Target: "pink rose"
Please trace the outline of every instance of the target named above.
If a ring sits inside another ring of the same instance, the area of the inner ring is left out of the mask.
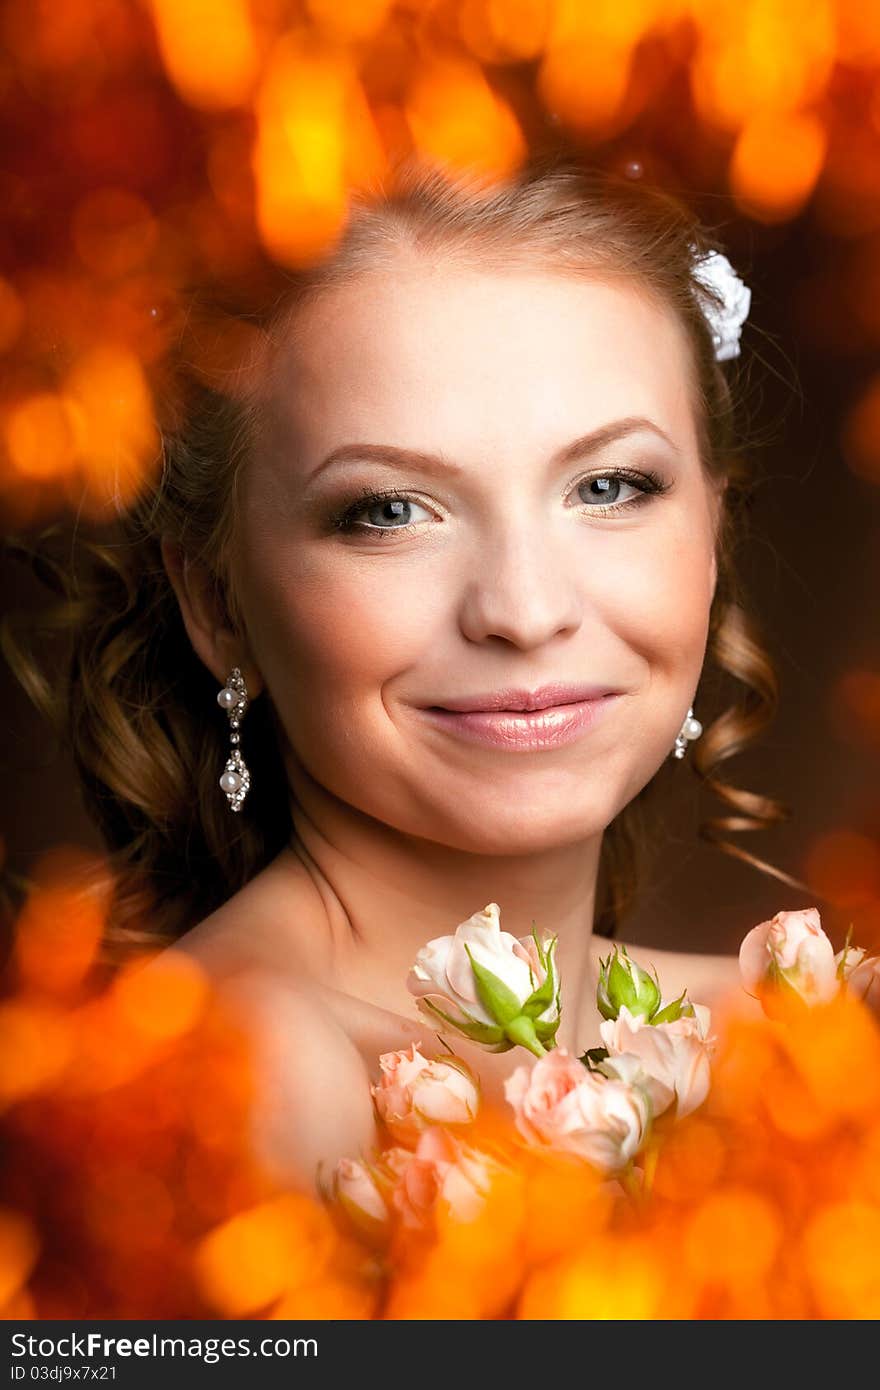
[[[333,1173],[332,1195],[357,1231],[378,1243],[384,1239],[389,1224],[390,1214],[384,1198],[370,1168],[364,1161],[347,1158],[340,1158]]]
[[[527,1015],[541,1044],[551,1040],[559,1023],[559,981],[554,962],[556,937],[538,946],[533,937],[520,940],[500,928],[500,906],[493,902],[458,925],[454,934],[433,939],[419,950],[406,982],[411,993],[416,997],[419,1009],[436,1025],[438,1017],[489,1050],[504,1051],[514,1044],[505,1031],[535,993],[545,987],[546,997],[535,1012]],[[479,990],[475,970],[482,973],[483,988]]]
[[[475,1078],[466,1064],[451,1056],[430,1060],[420,1053],[415,1043],[408,1049],[380,1055],[381,1081],[370,1088],[378,1114],[397,1142],[406,1146],[415,1146],[423,1129],[435,1124],[452,1125],[468,1123],[475,1118],[479,1105],[479,1089]]]
[[[519,1067],[505,1083],[505,1096],[514,1109],[517,1128],[528,1143],[574,1154],[604,1171],[612,1171],[625,1166],[644,1142],[649,1122],[649,1102],[641,1088],[590,1071],[563,1048],[557,1048],[531,1065]]]
[[[847,992],[862,1000],[880,1019],[880,956],[865,956],[863,952],[850,952],[859,956],[858,962],[844,975]]]
[[[741,974],[746,991],[761,998],[766,1008],[774,986],[786,985],[808,1005],[827,1003],[837,994],[839,985],[833,946],[822,929],[818,909],[783,911],[752,929],[743,940],[739,955]]]
[[[399,1147],[386,1150],[381,1161],[388,1180],[391,1204],[400,1214],[404,1224],[412,1229],[425,1229],[441,1204],[457,1221],[469,1221],[478,1216],[495,1175],[501,1166],[489,1156],[462,1142],[440,1127],[423,1130],[415,1151]]]
[[[608,1062],[602,1064],[604,1070],[624,1080],[643,1084],[650,1097],[655,1116],[675,1102],[678,1117],[688,1114],[702,1104],[710,1087],[710,1058],[714,1043],[708,1036],[710,1013],[706,1006],[694,1005],[694,1016],[683,1015],[671,1022],[652,1024],[641,1016],[633,1016],[626,1006],[622,1006],[617,1019],[603,1022],[600,1026],[600,1034],[609,1054]],[[636,1066],[629,1065],[629,1058],[634,1059]]]

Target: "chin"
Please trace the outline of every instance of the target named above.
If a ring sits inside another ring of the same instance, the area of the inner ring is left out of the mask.
[[[595,807],[587,809],[580,816],[573,815],[569,805],[564,818],[547,816],[542,818],[540,813],[524,804],[518,808],[494,815],[487,814],[468,825],[451,827],[449,833],[441,836],[447,844],[471,853],[514,857],[540,853],[585,841],[603,832],[608,822],[596,813]]]

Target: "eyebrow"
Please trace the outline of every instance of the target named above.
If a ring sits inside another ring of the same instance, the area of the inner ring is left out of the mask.
[[[333,450],[323,459],[308,477],[309,482],[332,466],[355,461],[370,461],[459,475],[463,470],[462,466],[447,459],[443,455],[390,445],[362,443],[347,443]],[[551,456],[548,467],[555,468],[599,452],[610,444],[634,433],[648,431],[660,437],[679,455],[681,450],[661,427],[646,417],[634,416],[611,422],[573,440]]]

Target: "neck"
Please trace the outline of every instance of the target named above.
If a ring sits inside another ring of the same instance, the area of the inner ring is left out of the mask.
[[[294,831],[288,852],[305,868],[322,898],[328,926],[326,946],[318,955],[324,983],[355,997],[412,1018],[416,1007],[405,986],[406,976],[419,948],[434,937],[452,934],[458,924],[493,901],[499,904],[502,929],[519,938],[531,934],[533,922],[540,936],[558,936],[557,959],[561,976],[562,1019],[557,1042],[572,1049],[594,1044],[596,965],[599,945],[592,933],[601,833],[570,844],[543,848],[527,855],[479,855],[402,832],[356,810],[313,781],[301,768],[294,770],[292,812]]]

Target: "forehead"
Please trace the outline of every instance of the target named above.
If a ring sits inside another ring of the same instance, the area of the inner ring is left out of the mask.
[[[296,431],[301,454],[307,457],[350,439],[440,450],[462,462],[493,449],[551,449],[561,440],[623,416],[647,414],[686,448],[695,447],[691,359],[685,333],[673,312],[631,284],[532,269],[488,270],[409,264],[399,270],[371,272],[332,288],[295,315],[278,345],[267,403],[273,433]]]

